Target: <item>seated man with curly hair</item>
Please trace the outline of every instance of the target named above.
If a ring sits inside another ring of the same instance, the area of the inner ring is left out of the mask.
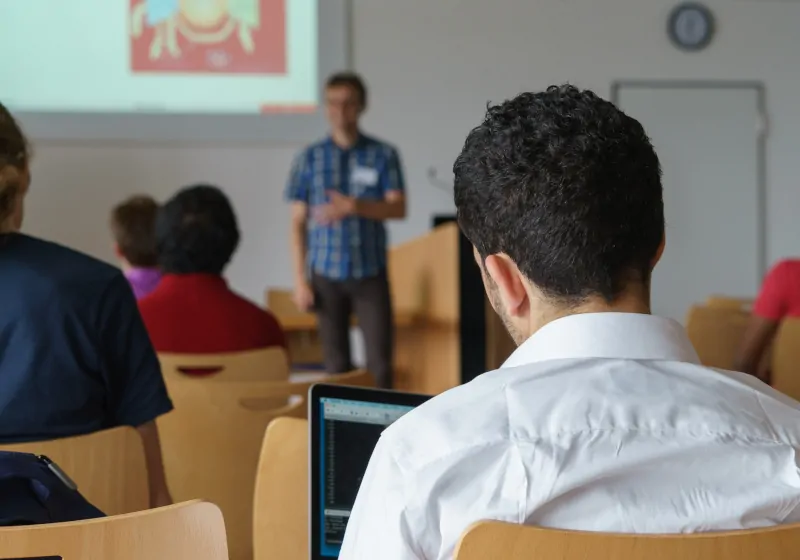
[[[703,367],[682,326],[674,321],[650,315],[650,278],[664,248],[665,220],[659,160],[641,124],[592,92],[565,86],[522,95],[489,109],[484,121],[470,133],[454,167],[455,204],[461,229],[472,244],[490,301],[519,347],[501,368],[428,401],[385,429],[375,449],[349,519],[340,560],[450,560],[460,536],[473,522],[487,520],[584,531],[639,533],[676,533],[753,528],[800,521],[800,405],[746,374]]]
[[[231,290],[222,274],[238,245],[240,236],[235,214],[227,197],[216,186],[198,185],[183,189],[161,207],[156,220],[156,240],[160,267],[164,275],[158,286],[151,294],[139,301],[139,308],[157,352],[192,353],[217,353],[243,351],[286,345],[284,333],[274,316]]]

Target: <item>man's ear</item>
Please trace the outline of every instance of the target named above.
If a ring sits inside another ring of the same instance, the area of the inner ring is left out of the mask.
[[[120,249],[119,244],[115,242],[112,246],[113,251],[115,255],[118,259],[122,259],[124,258]]]
[[[484,262],[486,273],[494,282],[497,287],[499,297],[509,316],[515,317],[524,315],[528,296],[523,280],[523,276],[513,261],[505,254],[489,255]]]

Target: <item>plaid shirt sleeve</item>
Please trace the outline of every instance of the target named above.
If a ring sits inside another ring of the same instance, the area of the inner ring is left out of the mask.
[[[405,192],[405,179],[399,154],[397,150],[393,148],[388,148],[389,151],[385,167],[384,167],[381,179],[381,183],[385,194],[391,191],[396,191]]]
[[[292,166],[286,190],[286,199],[295,202],[309,202],[309,188],[311,180],[308,163],[308,153],[305,151],[296,156]]]

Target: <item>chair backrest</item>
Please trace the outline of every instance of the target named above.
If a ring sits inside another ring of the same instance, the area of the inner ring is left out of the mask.
[[[710,307],[739,309],[745,311],[751,311],[754,301],[752,298],[739,298],[727,296],[714,295],[707,298],[706,305]]]
[[[733,369],[736,356],[741,344],[750,316],[748,312],[736,308],[697,306],[692,306],[687,318],[687,333],[701,360],[704,365],[728,370]]]
[[[306,396],[311,383],[233,381],[199,378],[167,378],[167,385],[176,410],[159,419],[167,480],[174,499],[181,501],[196,498],[207,499],[220,506],[227,522],[231,560],[248,559],[252,556],[253,495],[260,451],[267,426],[273,419],[282,416],[303,417],[307,415]],[[363,372],[331,377],[331,381],[346,384],[374,384],[370,376]]]
[[[800,399],[800,319],[785,319],[780,326],[772,348],[772,363],[771,367],[772,379],[772,386],[779,391],[795,399]]]
[[[82,495],[95,506],[108,515],[116,515],[145,510],[149,508],[149,495],[148,476],[143,444],[137,431],[129,427],[119,427],[87,435],[53,440],[0,446],[0,450],[21,452],[47,456],[60,466],[77,484]]]
[[[480,522],[468,529],[462,537],[455,555],[455,560],[525,560],[536,559],[559,560],[753,560],[757,559],[782,560],[795,560],[800,548],[800,524],[788,525],[743,531],[670,535],[615,534],[580,532],[538,528],[497,522]]]
[[[65,560],[154,560],[179,559],[204,560],[228,560],[225,527],[220,510],[212,504],[197,501],[162,508],[87,521],[29,526],[0,528],[0,558],[20,558],[59,557]]]
[[[190,371],[208,372],[208,377],[229,381],[284,381],[288,379],[290,371],[288,353],[281,347],[270,347],[263,349],[232,353],[202,354],[189,354],[159,353],[159,358],[164,376],[175,376],[186,377],[185,372]]]
[[[253,526],[254,542],[254,560],[269,560],[274,557],[286,560],[307,560],[309,556],[308,542],[309,520],[308,493],[309,455],[308,422],[302,419],[290,418],[278,418],[270,423],[265,435],[258,467],[255,490]]]

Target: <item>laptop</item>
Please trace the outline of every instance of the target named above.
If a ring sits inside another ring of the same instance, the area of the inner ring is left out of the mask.
[[[310,490],[310,559],[315,560],[338,559],[348,520],[371,455],[383,430],[406,413],[428,400],[428,396],[381,390],[319,384],[312,387],[309,394]]]

